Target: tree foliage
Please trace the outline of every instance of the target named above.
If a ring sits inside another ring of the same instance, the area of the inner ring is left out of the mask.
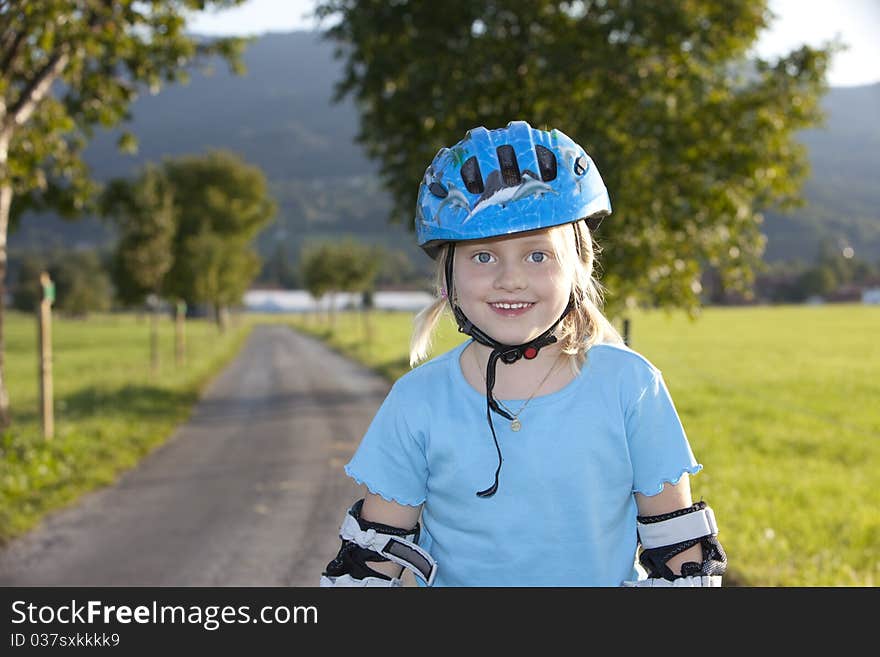
[[[76,215],[88,205],[96,190],[80,154],[93,134],[94,126],[110,127],[130,118],[129,106],[144,89],[157,94],[164,84],[188,81],[188,68],[199,58],[215,53],[225,57],[235,71],[243,71],[240,57],[245,41],[240,39],[197,40],[187,33],[185,12],[238,5],[244,0],[164,0],[160,2],[69,0],[48,0],[41,2],[0,2],[0,92],[4,101],[0,117],[0,146],[4,140],[8,149],[8,167],[0,167],[0,183],[11,184],[15,196],[11,214],[12,226],[28,209],[53,209],[66,216]],[[119,146],[125,150],[137,149],[136,136],[126,131],[119,137]]]
[[[819,100],[826,89],[825,72],[833,47],[797,49],[777,61],[747,60],[748,50],[770,18],[765,0],[697,0],[679,3],[662,0],[527,1],[451,0],[439,12],[433,3],[391,3],[378,0],[327,0],[318,4],[317,15],[335,21],[325,34],[336,43],[345,68],[335,97],[354,96],[361,113],[359,140],[380,165],[381,177],[394,198],[391,220],[411,222],[419,180],[438,149],[456,142],[473,126],[502,127],[512,120],[527,120],[535,127],[560,129],[584,146],[594,159],[610,191],[614,211],[596,234],[603,247],[604,279],[614,304],[658,304],[696,309],[699,303],[701,271],[713,267],[727,289],[748,289],[765,243],[759,229],[762,209],[795,204],[808,167],[805,149],[794,141],[795,133],[823,120]]]
[[[295,289],[300,286],[299,275],[297,270],[290,258],[287,245],[279,241],[263,265],[257,281],[270,286],[278,286],[285,289]]]
[[[338,242],[322,242],[305,247],[300,257],[301,278],[305,287],[316,300],[331,292],[372,292],[379,269],[381,252],[377,249],[348,238]]]
[[[319,300],[327,293],[334,289],[334,280],[335,274],[332,268],[331,245],[327,244],[312,245],[305,247],[300,255],[300,277],[305,288],[315,300]]]
[[[260,260],[256,253],[238,242],[220,234],[205,230],[186,239],[181,245],[179,255],[193,273],[188,298],[197,303],[210,304],[217,313],[217,320],[222,322],[221,310],[240,302],[243,295],[260,269]]]
[[[102,213],[114,217],[119,230],[119,238],[114,255],[112,270],[118,299],[125,305],[141,304],[150,294],[159,294],[166,274],[173,264],[173,253],[171,248],[176,229],[174,197],[168,180],[156,166],[149,165],[135,181],[115,180],[108,185],[102,200]]]
[[[42,298],[42,288],[40,282],[40,273],[47,270],[47,262],[45,257],[37,254],[25,254],[21,259],[18,270],[18,280],[13,290],[12,303],[14,309],[24,312],[33,312],[37,309]]]
[[[93,312],[102,312],[110,309],[113,302],[113,286],[107,271],[106,260],[98,251],[81,251],[67,250],[41,254],[35,253],[25,254],[21,259],[12,299],[14,308],[24,312],[33,312],[38,308],[43,295],[40,277],[42,272],[47,271],[55,285],[55,300],[52,307],[57,312],[76,317],[84,317]]]
[[[113,287],[105,265],[100,254],[95,251],[73,251],[65,254],[50,267],[49,273],[56,286],[56,300],[53,306],[59,312],[76,317],[85,317],[92,312],[102,312],[110,310],[113,297]]]
[[[262,171],[230,152],[216,151],[199,156],[194,155],[165,159],[160,166],[148,165],[136,180],[117,179],[110,181],[102,196],[102,213],[113,218],[120,229],[114,265],[119,298],[128,304],[141,302],[148,294],[210,305],[217,309],[238,303],[260,268],[260,259],[251,246],[254,237],[274,215],[276,208]]]
[[[864,287],[880,285],[880,262],[875,265],[854,256],[853,249],[842,249],[835,242],[826,240],[819,245],[815,265],[806,269],[798,278],[798,286],[804,298],[814,295],[826,297],[833,294],[843,287],[854,285],[858,287]]]
[[[8,230],[30,209],[54,209],[64,216],[79,215],[89,204],[95,189],[81,155],[96,126],[110,127],[129,118],[129,106],[144,87],[157,93],[163,84],[187,79],[187,70],[200,55],[219,54],[237,71],[242,71],[240,57],[245,41],[240,39],[199,40],[186,33],[187,12],[239,5],[244,0],[44,0],[33,2],[0,0],[0,429],[11,422],[3,364],[3,312]],[[137,141],[131,133],[123,133],[119,146],[132,151]]]
[[[163,290],[167,297],[222,306],[238,303],[260,268],[260,260],[250,244],[259,231],[274,217],[277,207],[268,190],[267,181],[261,169],[248,163],[229,151],[214,151],[202,156],[189,156],[165,159],[162,169],[173,191],[176,209],[177,225],[172,245],[174,261],[165,279]]]

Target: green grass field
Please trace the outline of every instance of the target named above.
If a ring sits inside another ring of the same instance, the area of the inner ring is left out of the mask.
[[[632,317],[631,344],[663,371],[697,457],[706,468],[692,479],[695,497],[706,499],[715,509],[731,564],[726,582],[757,586],[876,586],[880,580],[880,409],[880,350],[876,338],[880,324],[880,307],[826,306],[822,307],[711,308],[694,322],[681,315],[643,313]],[[187,367],[174,367],[172,322],[163,321],[161,368],[157,377],[149,375],[148,322],[131,316],[99,315],[86,321],[54,320],[55,439],[41,439],[38,403],[35,320],[13,312],[6,316],[6,372],[14,419],[13,429],[0,436],[0,542],[30,529],[44,514],[72,502],[82,493],[111,482],[168,437],[189,414],[203,387],[235,354],[255,321],[286,321],[315,334],[393,380],[409,369],[407,353],[412,315],[375,312],[367,325],[359,314],[340,314],[333,331],[318,317],[246,317],[222,337],[208,321],[187,322]],[[448,321],[438,333],[434,354],[446,350],[464,339]]]
[[[719,521],[721,540],[731,563],[726,583],[756,586],[875,586],[880,584],[880,355],[880,308],[854,305],[743,308],[709,308],[693,321],[681,314],[642,312],[631,317],[630,345],[662,369],[695,453],[705,469],[691,479],[694,496],[710,502]],[[292,324],[321,337],[337,349],[360,360],[393,380],[409,369],[407,353],[412,315],[405,313],[374,313],[371,318],[373,340],[369,342],[362,316],[341,314],[332,332],[325,321],[301,317]],[[434,353],[445,351],[464,339],[448,321],[438,333]]]
[[[50,440],[43,440],[39,408],[36,325],[35,317],[12,312],[5,316],[6,374],[13,417],[12,428],[0,436],[0,543],[28,530],[47,513],[71,503],[84,492],[110,483],[171,435],[175,427],[187,417],[205,384],[236,354],[251,326],[252,318],[243,318],[222,336],[211,322],[190,319],[186,324],[186,365],[175,367],[173,324],[167,317],[160,324],[160,366],[156,377],[150,373],[149,320],[128,315],[93,316],[86,320],[53,319],[53,353],[55,436]]]

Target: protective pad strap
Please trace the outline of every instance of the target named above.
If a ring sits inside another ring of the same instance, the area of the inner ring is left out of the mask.
[[[352,541],[362,548],[372,551],[404,567],[421,576],[429,586],[433,583],[436,572],[436,564],[431,556],[414,542],[416,536],[415,532],[402,536],[396,536],[378,531],[373,527],[362,529],[360,520],[349,513],[346,517],[340,530],[340,537],[344,540]]]
[[[712,576],[698,576],[680,577],[673,580],[669,580],[662,578],[650,578],[642,580],[622,582],[624,587],[696,587],[721,587],[722,576],[718,575]]]
[[[325,575],[340,575],[351,570],[343,564],[347,562],[356,567],[357,571],[362,571],[365,567],[368,575],[378,574],[367,567],[365,560],[391,561],[417,574],[430,586],[434,583],[434,577],[437,572],[437,565],[431,555],[418,546],[419,534],[419,523],[411,529],[403,529],[365,520],[360,516],[365,501],[361,499],[354,503],[346,515],[339,530],[339,536],[342,540],[342,548],[338,557],[330,565]],[[356,572],[355,577],[362,577],[362,572]]]
[[[665,546],[718,534],[718,528],[713,511],[703,502],[698,502],[690,507],[672,513],[638,518],[638,530],[639,538],[643,548],[648,549]]]
[[[669,513],[652,516],[637,516],[639,540],[642,546],[638,561],[648,570],[649,578],[659,578],[673,583],[693,577],[719,577],[718,584],[726,569],[727,557],[717,537],[718,529],[713,512],[704,502],[700,501],[686,508]],[[670,559],[698,544],[702,552],[702,562],[687,561],[681,564],[680,575],[672,572],[667,564]],[[662,582],[643,586],[663,586]],[[686,582],[677,586],[690,586]]]
[[[360,588],[367,587],[383,587],[388,588],[403,587],[402,580],[396,578],[386,579],[375,577],[356,578],[349,574],[334,576],[322,575],[320,582],[320,587],[332,587],[336,588],[343,587],[356,587]]]

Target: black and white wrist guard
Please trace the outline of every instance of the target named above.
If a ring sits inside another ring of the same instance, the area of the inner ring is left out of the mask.
[[[360,499],[350,508],[340,528],[341,547],[339,553],[327,566],[320,580],[321,587],[402,587],[402,581],[378,572],[369,567],[368,563],[392,561],[417,574],[430,586],[436,573],[436,563],[428,553],[417,545],[420,531],[419,523],[409,530],[367,521],[360,517],[364,500]]]
[[[669,513],[652,516],[637,516],[638,534],[642,549],[638,560],[648,571],[649,579],[636,582],[623,582],[628,586],[721,586],[721,577],[726,570],[727,559],[722,547],[717,539],[718,529],[712,509],[702,500],[686,508]],[[671,558],[697,544],[702,547],[703,557],[702,563],[686,562],[681,565],[681,575],[675,575],[666,564]]]

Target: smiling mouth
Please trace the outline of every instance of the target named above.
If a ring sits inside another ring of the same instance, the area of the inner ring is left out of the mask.
[[[507,315],[519,315],[531,309],[536,304],[533,302],[493,302],[488,304],[495,312]]]

